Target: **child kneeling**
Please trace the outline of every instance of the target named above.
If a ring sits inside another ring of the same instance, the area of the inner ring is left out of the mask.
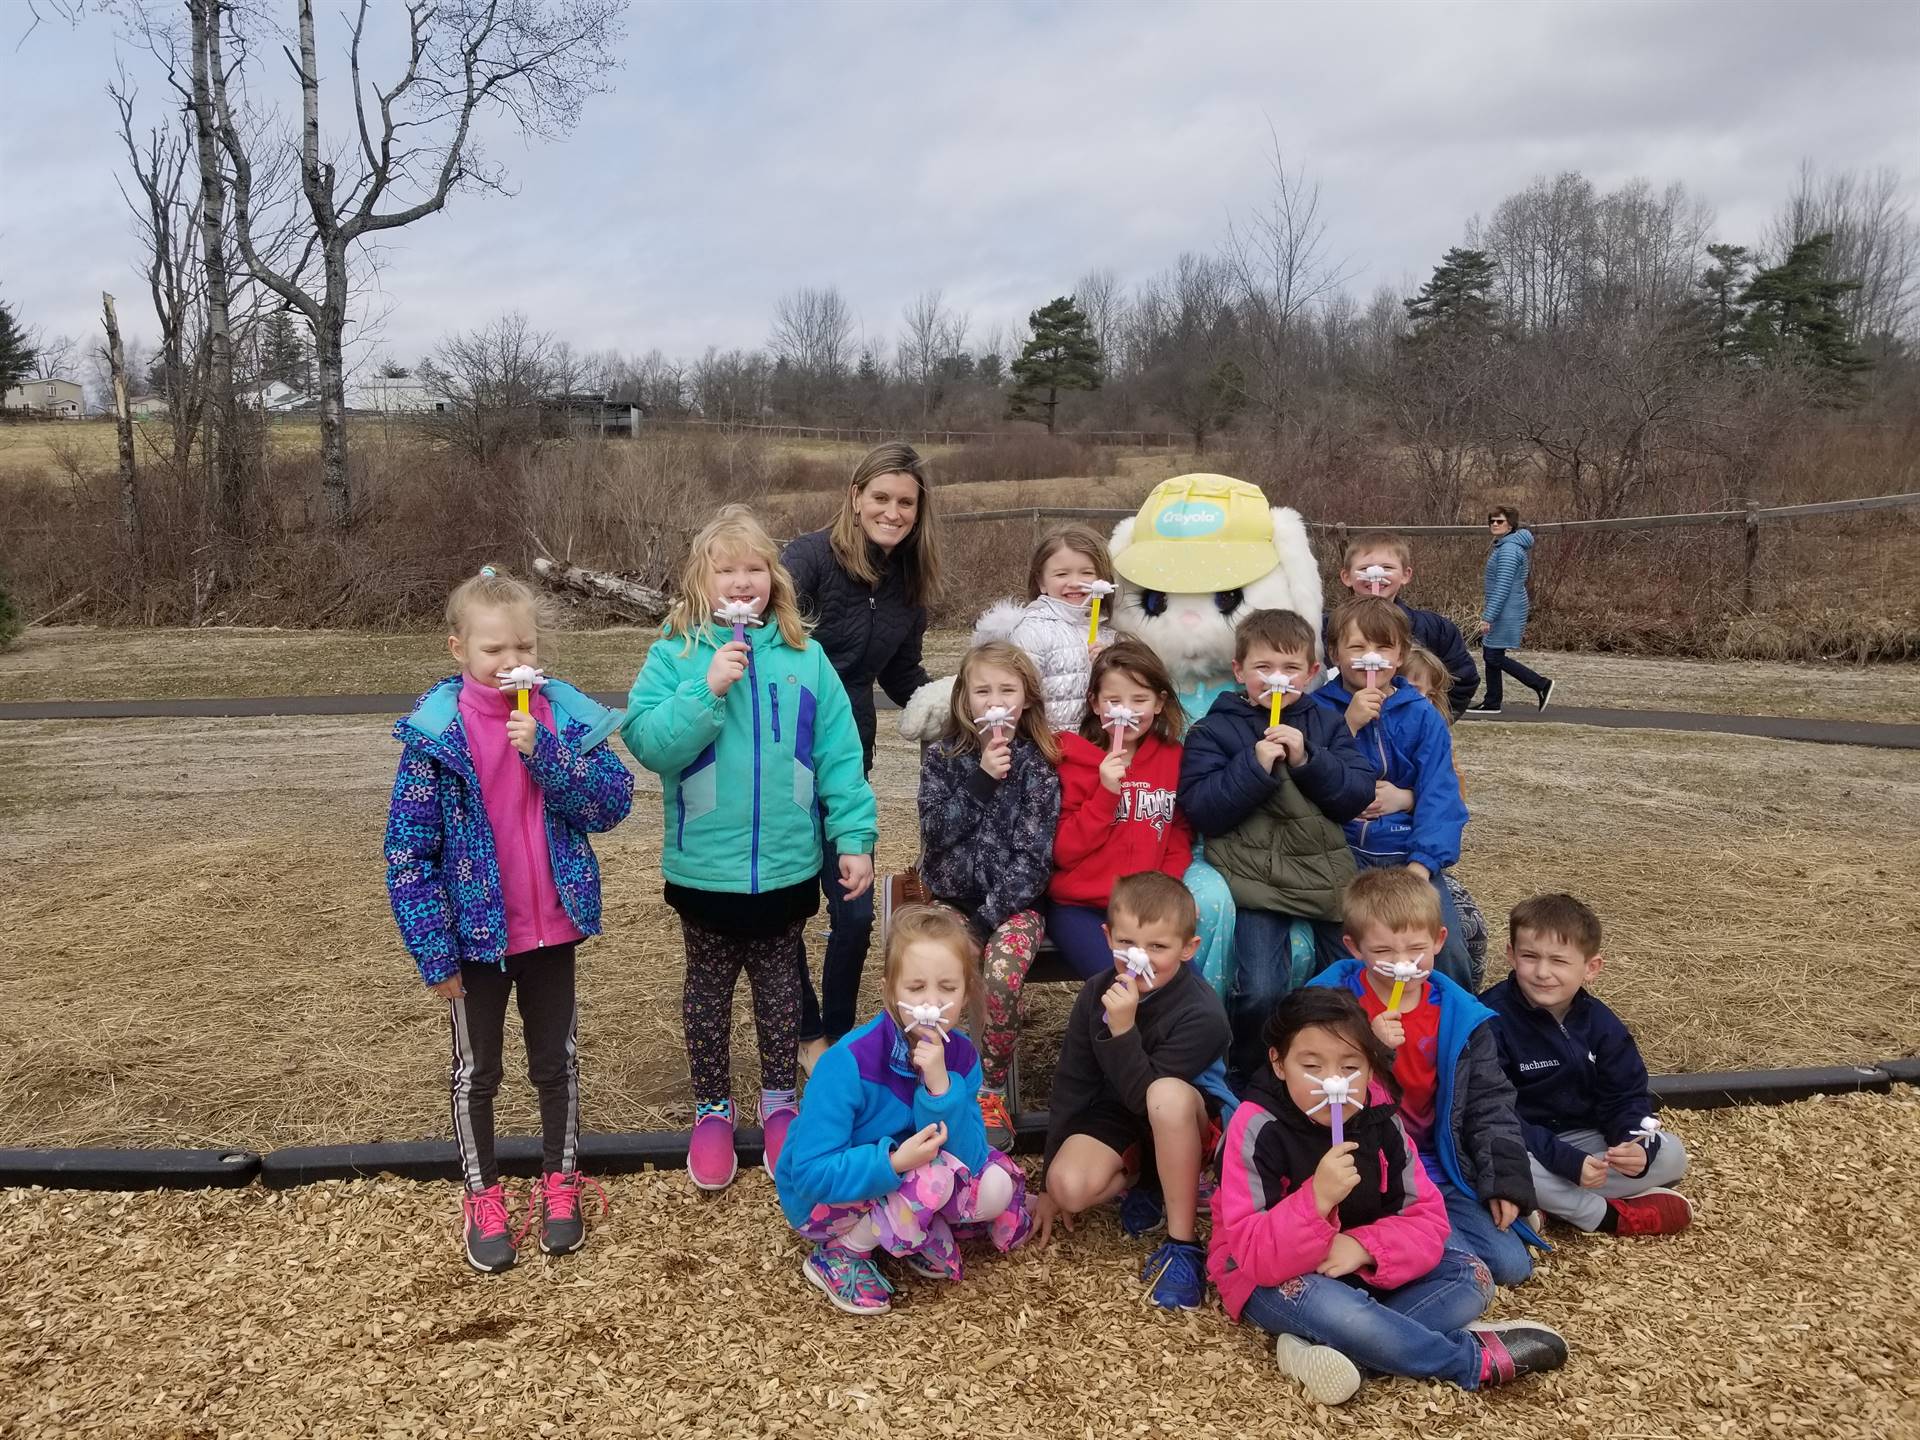
[[[1495,1030],[1503,1067],[1515,1088],[1539,1208],[1584,1231],[1632,1235],[1666,1234],[1687,1228],[1692,1214],[1688,1200],[1669,1188],[1685,1174],[1688,1156],[1677,1137],[1659,1128],[1646,1068],[1631,1033],[1615,1013],[1585,989],[1601,969],[1601,921],[1587,905],[1563,893],[1528,899],[1510,912],[1509,958],[1514,973],[1480,997],[1497,1015]]]
[[[1197,951],[1197,916],[1193,897],[1180,882],[1158,871],[1125,876],[1113,886],[1106,927],[1115,969],[1089,980],[1078,995],[1068,1020],[1050,1103],[1051,1118],[1045,1153],[1045,1192],[1034,1208],[1044,1244],[1056,1215],[1068,1218],[1122,1196],[1122,1229],[1137,1237],[1165,1222],[1168,1239],[1150,1255],[1142,1274],[1154,1304],[1169,1309],[1195,1310],[1205,1297],[1204,1255],[1196,1241],[1199,1181],[1217,1108],[1226,1097],[1223,1058],[1230,1035],[1225,1010],[1210,986],[1187,964]],[[1150,1164],[1158,1184],[1139,1185]]]
[[[1030,1228],[1023,1171],[987,1142],[978,1099],[981,1077],[979,1057],[965,1035],[951,1029],[974,1005],[979,948],[961,917],[941,907],[914,905],[897,913],[888,936],[883,981],[886,1010],[833,1045],[818,1061],[774,1172],[779,1201],[791,1226],[814,1244],[802,1272],[838,1308],[858,1315],[888,1311],[893,1288],[873,1259],[881,1249],[929,1280],[959,1280],[963,1269],[956,1241],[984,1233],[1002,1253],[1022,1243]]]
[[[1212,1199],[1213,1229],[1208,1264],[1229,1315],[1275,1334],[1277,1362],[1321,1404],[1341,1404],[1358,1390],[1363,1371],[1450,1380],[1469,1391],[1563,1365],[1568,1349],[1557,1332],[1531,1321],[1474,1326],[1494,1292],[1486,1265],[1448,1243],[1447,1207],[1402,1126],[1391,1097],[1393,1060],[1355,999],[1343,990],[1313,987],[1290,994],[1274,1011],[1266,1027],[1269,1064],[1250,1080],[1222,1146],[1222,1180]]]

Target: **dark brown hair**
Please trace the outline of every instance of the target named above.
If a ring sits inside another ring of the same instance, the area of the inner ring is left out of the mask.
[[[1165,923],[1172,925],[1184,944],[1198,934],[1197,908],[1192,895],[1183,882],[1160,871],[1147,871],[1124,876],[1114,883],[1108,904],[1109,924],[1115,912],[1123,912],[1134,920],[1149,924]]]
[[[1517,531],[1520,527],[1520,520],[1517,508],[1510,506],[1504,505],[1490,508],[1488,515],[1489,524],[1495,516],[1503,516],[1507,521],[1510,531]]]
[[[1148,732],[1168,743],[1179,744],[1185,727],[1184,711],[1165,666],[1155,651],[1134,638],[1123,638],[1110,645],[1095,658],[1091,670],[1087,698],[1087,710],[1080,723],[1079,734],[1092,743],[1100,744],[1107,738],[1105,728],[1094,707],[1104,680],[1113,673],[1120,672],[1156,694],[1162,705]]]
[[[1602,925],[1596,913],[1582,901],[1564,893],[1548,893],[1529,898],[1512,908],[1509,919],[1509,943],[1517,943],[1519,933],[1523,930],[1571,944],[1588,959],[1600,952],[1602,941]]]
[[[1280,609],[1254,610],[1241,620],[1235,631],[1235,663],[1244,661],[1251,648],[1257,644],[1281,654],[1303,656],[1310,664],[1316,656],[1316,637],[1310,624],[1296,612]]]
[[[1373,1078],[1383,1084],[1397,1101],[1401,1092],[1393,1073],[1394,1053],[1375,1035],[1358,1000],[1345,987],[1309,985],[1293,991],[1272,1009],[1265,1023],[1262,1038],[1270,1051],[1284,1061],[1295,1036],[1306,1028],[1321,1027],[1341,1037],[1367,1057]]]

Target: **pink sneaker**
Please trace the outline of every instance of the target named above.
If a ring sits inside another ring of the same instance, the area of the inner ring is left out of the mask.
[[[464,1254],[470,1266],[481,1273],[496,1274],[510,1268],[516,1260],[516,1245],[510,1230],[506,1197],[503,1185],[496,1183],[485,1190],[464,1193],[462,1201]]]
[[[528,1217],[528,1225],[539,1224],[539,1248],[548,1255],[566,1255],[578,1251],[584,1244],[584,1222],[580,1206],[580,1198],[585,1188],[590,1186],[600,1202],[602,1217],[607,1213],[608,1203],[604,1190],[597,1182],[580,1174],[552,1172],[544,1175],[538,1188],[535,1212]]]
[[[696,1122],[691,1133],[688,1155],[688,1170],[693,1183],[702,1190],[717,1191],[726,1188],[736,1175],[738,1162],[734,1146],[734,1126],[731,1100],[719,1102],[699,1102],[696,1107]]]
[[[769,1112],[763,1105],[760,1117],[763,1131],[763,1143],[764,1167],[770,1175],[774,1172],[792,1122],[797,1115],[797,1106],[788,1104],[777,1105]]]

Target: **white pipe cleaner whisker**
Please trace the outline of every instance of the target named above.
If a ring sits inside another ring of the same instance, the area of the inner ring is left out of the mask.
[[[977,727],[982,733],[992,733],[1004,729],[1012,729],[1015,723],[1013,712],[1010,707],[997,705],[989,707],[974,719]]]
[[[1290,676],[1282,673],[1264,676],[1266,682],[1262,695],[1262,699],[1270,699],[1276,695],[1292,695],[1301,693],[1300,688]]]
[[[900,1008],[907,1016],[910,1028],[925,1027],[943,1030],[946,1024],[945,1013],[952,1008],[952,1001],[943,1004],[898,1002]]]
[[[539,668],[527,665],[522,665],[498,671],[495,677],[501,682],[502,688],[517,690],[530,690],[539,688],[546,683],[546,678]]]
[[[1311,1093],[1324,1097],[1319,1102],[1304,1113],[1311,1115],[1329,1107],[1358,1102],[1353,1093],[1356,1077],[1347,1075],[1334,1075],[1323,1078],[1308,1076],[1315,1083]]]
[[[1122,961],[1126,973],[1142,983],[1149,989],[1153,988],[1153,967],[1151,957],[1140,947],[1127,947],[1126,949],[1113,951],[1115,958]]]
[[[1422,956],[1415,959],[1389,962],[1382,960],[1371,963],[1374,973],[1385,979],[1404,984],[1410,984],[1421,979],[1427,973],[1421,966],[1426,957]]]
[[[1096,579],[1083,582],[1080,587],[1088,598],[1106,598],[1115,593],[1116,587],[1112,582]]]
[[[1376,564],[1365,567],[1356,573],[1356,578],[1364,585],[1383,585],[1389,582],[1389,574],[1385,567]]]
[[[1129,707],[1119,702],[1115,701],[1106,703],[1102,718],[1102,727],[1107,729],[1120,728],[1127,730],[1139,730],[1141,722],[1141,716]]]
[[[1646,1116],[1640,1121],[1640,1126],[1631,1132],[1631,1138],[1645,1143],[1650,1142],[1657,1138],[1663,1128],[1661,1120],[1654,1116]]]
[[[1392,663],[1376,652],[1369,651],[1360,656],[1354,663],[1352,667],[1364,672],[1373,673],[1392,668]]]
[[[759,604],[753,600],[737,599],[723,602],[716,606],[713,612],[715,618],[727,625],[760,625],[762,621]]]

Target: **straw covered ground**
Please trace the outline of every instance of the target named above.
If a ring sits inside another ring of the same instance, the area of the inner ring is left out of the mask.
[[[1920,1335],[1911,1308],[1920,1254],[1920,1094],[1900,1092],[1672,1117],[1692,1148],[1696,1227],[1669,1240],[1625,1241],[1553,1232],[1558,1248],[1526,1286],[1497,1296],[1493,1316],[1544,1319],[1569,1337],[1574,1357],[1563,1372],[1475,1395],[1438,1383],[1377,1379],[1338,1412],[1315,1408],[1277,1372],[1258,1332],[1233,1327],[1216,1308],[1171,1317],[1144,1306],[1136,1277],[1142,1251],[1103,1213],[1048,1250],[970,1259],[970,1277],[954,1290],[902,1278],[895,1314],[861,1321],[835,1313],[799,1277],[800,1248],[781,1224],[763,1171],[708,1200],[671,1172],[620,1179],[584,1253],[560,1262],[532,1255],[505,1277],[476,1277],[457,1260],[449,1187],[368,1181],[291,1190],[117,1196],[15,1190],[0,1197],[0,1434],[437,1436],[628,1435],[1227,1437],[1309,1434],[1571,1440],[1818,1436],[1826,1440],[1887,1440],[1920,1434]]]
[[[9,784],[0,788],[0,869],[9,877],[9,920],[0,942],[0,1144],[176,1144],[257,1148],[445,1133],[445,1011],[425,996],[399,944],[384,894],[380,841],[396,748],[384,719],[306,719],[0,724]],[[1920,1021],[1912,1007],[1871,998],[1920,946],[1911,877],[1920,872],[1920,774],[1905,753],[1711,736],[1539,727],[1463,726],[1462,753],[1474,815],[1462,874],[1494,921],[1528,892],[1565,887],[1590,899],[1611,928],[1600,992],[1633,1023],[1657,1071],[1873,1060],[1920,1051]],[[589,1128],[623,1130],[685,1125],[689,1119],[679,1014],[682,957],[677,924],[660,899],[658,789],[644,776],[633,819],[601,841],[608,934],[583,955],[583,1075]],[[882,866],[901,867],[915,854],[915,753],[888,732],[874,779],[882,800]],[[1040,1100],[1069,990],[1053,986],[1034,1003],[1023,1070]],[[510,1064],[500,1115],[503,1133],[532,1131],[531,1095]],[[744,1101],[757,1083],[743,986],[735,1046],[737,1089]]]

